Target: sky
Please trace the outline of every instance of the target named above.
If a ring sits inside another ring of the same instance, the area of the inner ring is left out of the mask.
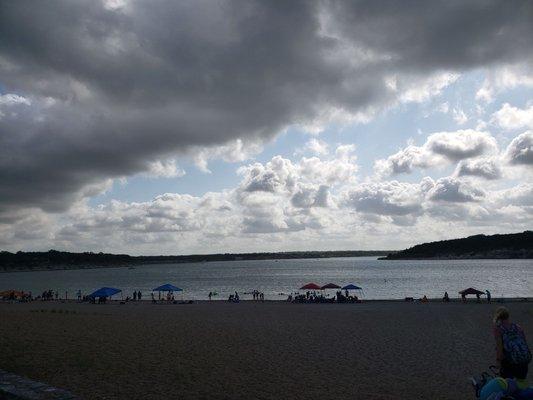
[[[423,242],[481,234],[519,232],[533,228],[533,3],[529,1],[253,1],[166,1],[104,0],[38,2],[21,0],[3,3],[0,15],[0,249],[10,251],[100,251],[138,255],[311,250],[400,249]]]

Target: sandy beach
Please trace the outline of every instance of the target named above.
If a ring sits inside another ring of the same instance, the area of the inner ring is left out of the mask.
[[[203,399],[279,399],[340,398],[363,399],[468,399],[474,396],[466,378],[480,372],[494,362],[494,347],[491,332],[491,315],[499,303],[413,303],[377,301],[360,304],[289,304],[277,302],[231,304],[224,302],[203,302],[187,305],[155,305],[148,303],[108,304],[104,305],[46,302],[0,304],[0,368],[69,390],[84,399],[153,399],[166,398]],[[526,331],[529,343],[533,343],[533,308],[531,303],[506,303],[514,320],[520,323]]]

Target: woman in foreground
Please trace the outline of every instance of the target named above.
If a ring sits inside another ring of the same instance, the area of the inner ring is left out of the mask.
[[[515,378],[521,380],[525,380],[528,373],[528,364],[530,363],[532,356],[527,343],[523,329],[517,324],[510,321],[509,316],[509,311],[504,307],[499,307],[496,311],[494,318],[494,334],[496,342],[496,349],[497,361],[500,368],[500,375],[504,378]]]
[[[527,378],[528,366],[532,357],[522,328],[517,324],[511,322],[509,318],[509,312],[504,306],[497,309],[493,320],[494,324],[494,334],[496,342],[496,350],[497,360],[500,370],[500,376],[489,381],[480,391],[480,400],[494,400],[507,398],[520,400],[533,399],[533,388],[528,388]]]

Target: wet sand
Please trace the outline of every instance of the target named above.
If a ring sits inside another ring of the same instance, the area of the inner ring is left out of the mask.
[[[377,301],[358,304],[287,304],[282,302],[200,303],[188,305],[153,305],[149,303],[108,304],[104,305],[46,302],[14,304],[0,303],[0,368],[67,389],[85,399],[284,399],[335,398],[346,399],[469,399],[474,397],[466,378],[480,372],[494,362],[494,347],[491,329],[491,314],[501,304],[419,303]],[[524,327],[529,343],[533,345],[533,303],[505,303],[513,319]]]

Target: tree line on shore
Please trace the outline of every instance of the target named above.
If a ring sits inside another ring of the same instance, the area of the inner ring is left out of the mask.
[[[132,256],[125,254],[115,254],[87,252],[76,253],[51,250],[47,252],[20,252],[13,253],[5,251],[0,252],[0,270],[8,271],[10,270],[67,269],[124,266],[132,266],[142,264],[181,263],[221,261],[256,260],[265,260],[315,258],[350,257],[371,256],[386,256],[390,251],[305,251],[258,253],[235,253],[186,255]]]
[[[382,259],[388,260],[407,259],[472,259],[476,258],[481,259],[528,259],[533,258],[533,231],[525,231],[521,233],[488,235],[476,235],[465,238],[439,241],[420,244],[402,251],[392,253]]]
[[[0,251],[0,271],[13,271],[55,269],[70,269],[127,266],[146,264],[206,262],[215,261],[268,260],[346,257],[379,256],[386,260],[409,259],[453,259],[494,258],[499,259],[510,258],[524,259],[533,258],[533,231],[525,231],[521,233],[471,236],[466,238],[439,241],[420,244],[399,252],[383,251],[309,251],[205,254],[185,255],[132,256],[125,254],[116,254],[88,252],[78,253],[50,250],[46,252],[16,252]]]

